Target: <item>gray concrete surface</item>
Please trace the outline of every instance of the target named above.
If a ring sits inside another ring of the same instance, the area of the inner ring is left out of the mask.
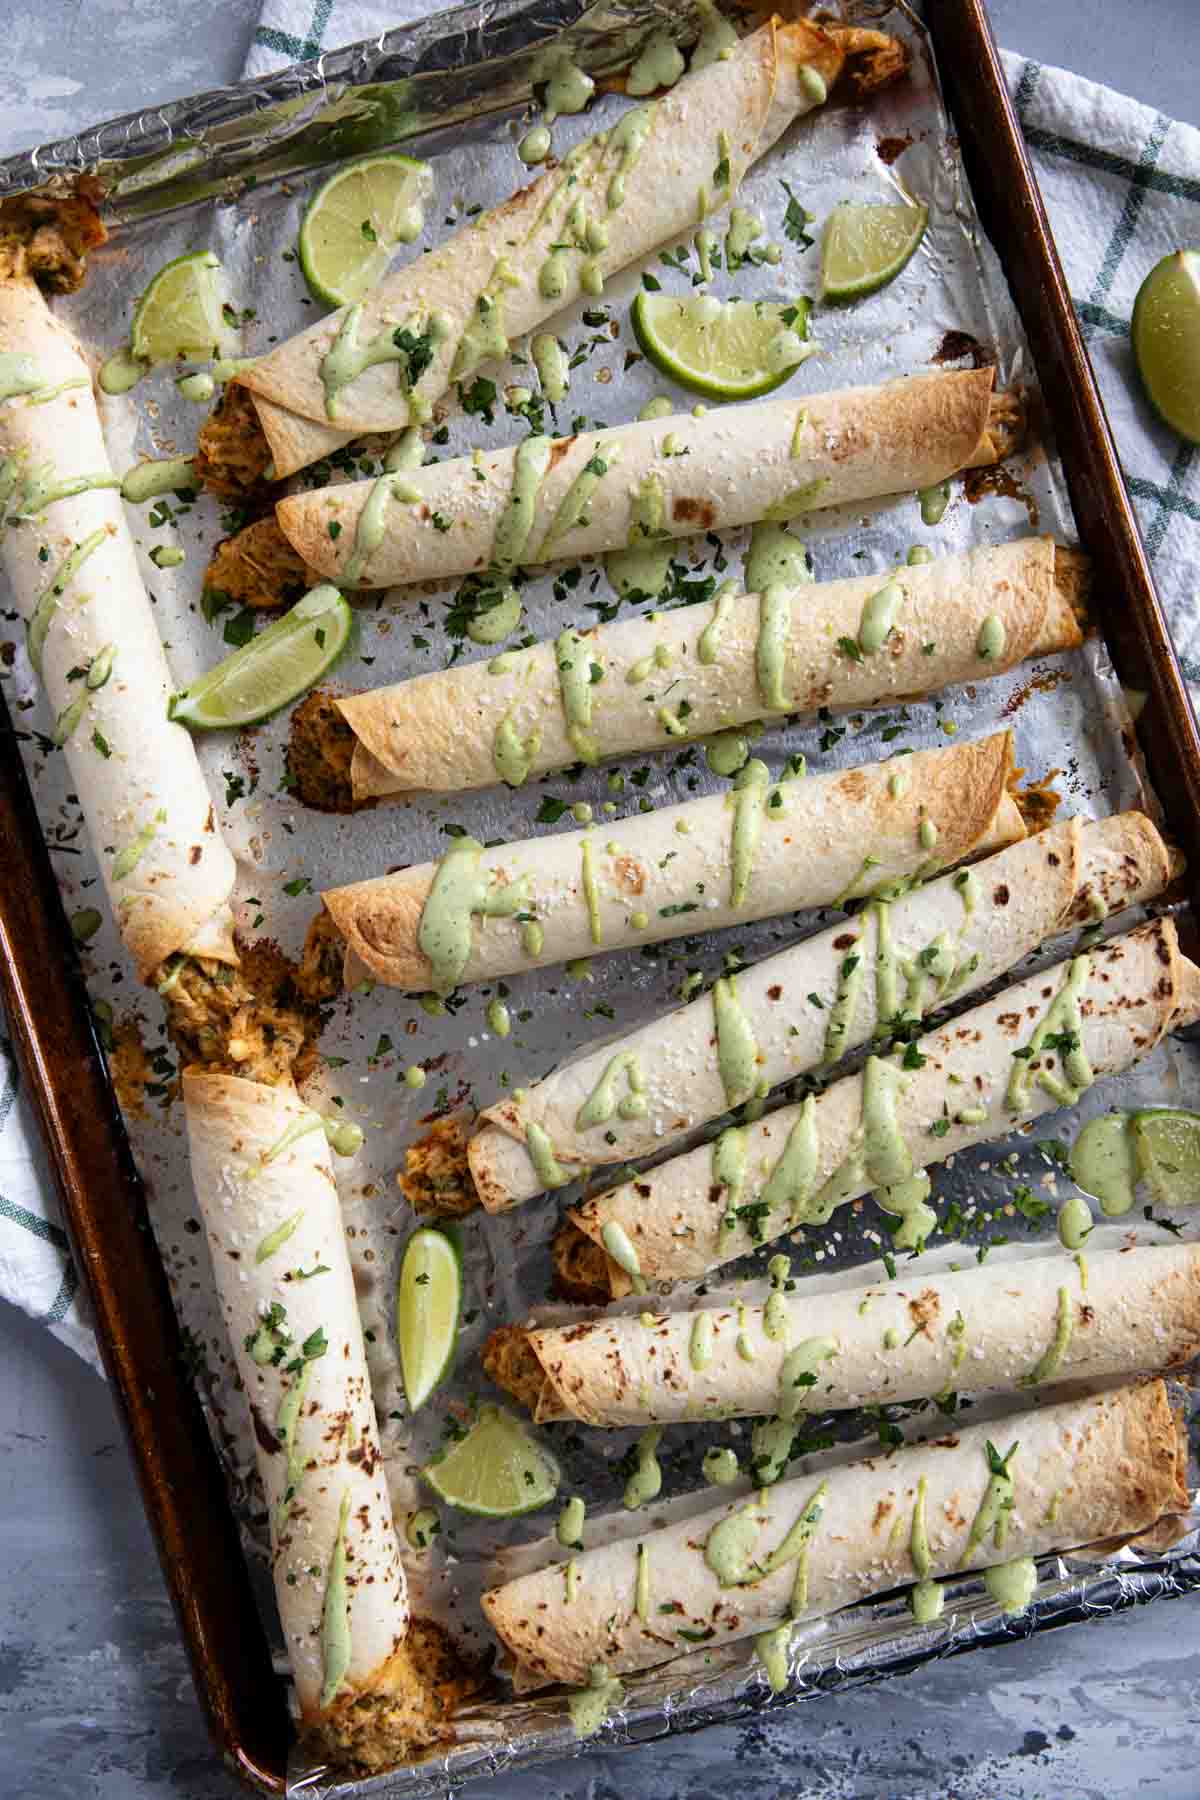
[[[809,1704],[775,1720],[614,1756],[597,1755],[487,1788],[488,1800],[710,1799],[917,1800],[1089,1800],[1142,1793],[1158,1800],[1193,1800],[1200,1788],[1200,1601],[1175,1601],[1130,1616],[930,1668],[900,1683]],[[11,1308],[0,1308],[0,1800],[225,1800],[241,1791],[212,1761],[109,1398],[95,1375]],[[16,7],[8,0],[0,85],[0,154],[128,109],[235,78],[252,34],[257,0],[45,0]],[[1199,124],[1197,0],[992,0],[997,33],[1006,46],[1118,86],[1171,115]]]

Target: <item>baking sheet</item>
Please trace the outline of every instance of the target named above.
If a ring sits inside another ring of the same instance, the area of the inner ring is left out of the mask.
[[[484,1014],[497,985],[468,989],[440,1019],[391,989],[341,1002],[322,1041],[326,1063],[307,1097],[364,1125],[364,1152],[338,1169],[398,1519],[425,1499],[414,1471],[485,1387],[474,1354],[488,1331],[545,1298],[557,1198],[465,1226],[467,1308],[457,1373],[415,1423],[407,1420],[389,1320],[399,1254],[413,1222],[392,1181],[404,1149],[434,1110],[489,1101],[503,1085],[535,1079],[574,1048],[652,1017],[674,1003],[684,974],[719,975],[732,955],[751,962],[814,927],[800,917],[598,959],[573,978],[558,970],[505,982],[515,1030],[507,1042],[490,1036]],[[831,109],[800,122],[752,173],[740,199],[763,212],[783,262],[717,277],[715,292],[781,299],[815,291],[818,251],[787,236],[785,181],[819,226],[837,201],[909,194],[931,202],[931,228],[915,260],[893,286],[855,308],[814,313],[819,350],[790,383],[795,394],[911,372],[969,340],[997,362],[999,382],[1030,381],[1029,357],[1002,276],[976,225],[918,27],[906,9],[856,9],[914,44],[913,80],[863,109]],[[229,840],[242,860],[240,926],[298,949],[319,888],[438,855],[456,825],[484,838],[530,836],[543,798],[614,805],[613,819],[719,788],[695,750],[625,760],[615,795],[604,769],[507,790],[384,808],[353,820],[322,819],[295,805],[282,784],[286,720],[200,746]],[[757,750],[774,767],[798,749],[821,771],[1013,724],[1020,760],[1036,775],[1061,767],[1066,810],[1097,815],[1152,799],[1123,745],[1129,712],[1103,647],[1093,640],[1080,651],[934,702],[766,733]],[[294,258],[295,232],[313,180],[291,179],[178,205],[178,191],[144,182],[81,294],[60,305],[98,358],[118,345],[145,280],[172,255],[211,246],[224,260],[250,355],[316,317]],[[129,1128],[152,1193],[153,1219],[244,1522],[260,1536],[250,1441],[214,1301],[156,1001],[134,988],[108,922],[85,952],[92,994],[123,1020],[139,1014],[157,1089]],[[1014,463],[1017,493],[955,498],[939,528],[923,527],[915,497],[806,519],[817,579],[887,568],[917,542],[942,553],[1042,528],[1069,542],[1074,536],[1059,468],[1036,449]],[[207,623],[198,602],[207,550],[230,521],[209,498],[185,507],[171,501],[133,515],[173,669],[180,686],[223,654],[226,616]],[[628,420],[652,393],[669,392],[682,411],[693,399],[636,362],[627,311],[642,274],[636,269],[560,319],[559,334],[583,355],[554,426]],[[1050,1158],[1018,1141],[960,1157],[934,1188],[970,1242],[1047,1236],[1013,1206],[1019,1183],[1048,1198],[1071,1190]],[[436,190],[422,243],[437,242],[469,209],[501,199],[525,178],[513,148],[529,110],[406,146],[435,156]],[[357,644],[336,675],[345,688],[393,680],[441,666],[456,647],[444,632],[449,589],[363,608]],[[6,677],[68,907],[91,903],[96,875],[20,645]],[[447,1516],[433,1556],[409,1560],[417,1603],[482,1640],[475,1600],[497,1541],[536,1538],[546,1519],[485,1526]],[[606,1736],[639,1735],[766,1696],[743,1645],[713,1663],[630,1682],[630,1709]],[[464,1776],[484,1761],[558,1753],[572,1741],[561,1701],[473,1708],[445,1771]],[[202,417],[163,372],[104,413],[116,465],[190,449]],[[880,1602],[858,1608],[801,1640],[810,1669],[883,1672],[903,1661],[916,1637],[904,1611]],[[611,1507],[620,1492],[611,1468],[634,1434],[547,1430],[569,1490]],[[594,618],[614,597],[596,564],[573,584],[547,576],[525,586],[526,630],[540,637]],[[1079,1116],[1118,1102],[1200,1102],[1195,1056],[1173,1042],[1135,1075],[1087,1097]],[[882,1243],[870,1205],[796,1245],[796,1272],[861,1265]],[[668,1495],[697,1485],[703,1449],[750,1427],[676,1431],[663,1440]],[[528,427],[499,400],[494,425],[449,413],[443,456],[519,439]],[[681,584],[737,575],[747,533],[680,547]],[[975,1633],[995,1608],[964,1582],[961,1602],[935,1631]],[[473,68],[482,44],[472,24],[432,39],[427,21],[422,42]],[[621,108],[611,99],[554,129],[559,153]],[[680,269],[673,251],[645,265],[665,291],[686,291],[695,258]],[[1047,1596],[1079,1596],[1077,1570],[1052,1559]],[[445,1783],[436,1764],[388,1781],[413,1794]],[[151,547],[178,543],[188,554],[177,572],[149,564]],[[399,1079],[410,1060],[431,1071],[418,1095]],[[520,363],[496,379],[536,384]]]

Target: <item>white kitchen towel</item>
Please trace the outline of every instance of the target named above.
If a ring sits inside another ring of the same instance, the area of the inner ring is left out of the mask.
[[[1200,698],[1200,611],[1194,601],[1200,567],[1200,452],[1182,443],[1156,419],[1138,387],[1129,346],[1129,316],[1140,281],[1161,255],[1181,246],[1200,245],[1200,133],[1101,85],[1006,53],[1005,67],[1097,373],[1162,596],[1194,695]],[[78,1282],[28,1114],[16,1089],[11,1054],[0,1036],[0,1294],[46,1322],[60,1338],[95,1361],[95,1345],[79,1300]],[[268,0],[247,63],[247,75],[257,75],[424,16],[434,9],[426,0],[397,0],[384,11],[367,0]]]

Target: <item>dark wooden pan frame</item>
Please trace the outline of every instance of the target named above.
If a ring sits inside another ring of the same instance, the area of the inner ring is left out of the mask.
[[[147,1513],[214,1741],[228,1766],[258,1792],[283,1793],[289,1733],[284,1687],[273,1669],[219,1465],[183,1356],[180,1333],[114,1094],[92,1028],[88,998],[10,720],[0,703],[0,866],[25,876],[0,883],[0,990],[24,1084],[38,1114],[77,1266],[91,1305],[100,1348],[126,1432]],[[1063,463],[1080,536],[1095,564],[1094,606],[1122,681],[1149,694],[1137,730],[1173,835],[1200,869],[1200,735],[1169,637],[1112,438],[1005,83],[983,0],[932,0],[929,27],[977,208],[1005,270],[1031,344],[1048,416]],[[1200,1561],[1104,1595],[1105,1610],[1200,1584]],[[1092,1610],[1067,1600],[1046,1623],[1065,1623]]]

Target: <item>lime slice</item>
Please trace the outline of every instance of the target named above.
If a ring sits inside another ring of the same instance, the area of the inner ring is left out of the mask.
[[[1191,443],[1200,443],[1200,250],[1179,250],[1161,259],[1145,279],[1137,295],[1132,316],[1131,337],[1138,370],[1149,399],[1166,424]]]
[[[399,245],[413,241],[422,229],[424,204],[433,189],[431,165],[396,152],[365,158],[338,171],[326,181],[310,201],[300,230],[299,251],[303,274],[315,298],[333,307],[354,303],[383,277]]]
[[[718,399],[743,399],[761,395],[779,386],[816,348],[807,342],[809,303],[805,298],[788,304],[718,299],[704,294],[683,298],[643,291],[638,294],[631,316],[639,346],[658,369],[696,392]]]
[[[821,252],[821,275],[822,297],[828,301],[846,301],[873,293],[896,277],[912,256],[925,233],[929,209],[924,205],[843,203],[836,207],[825,224]]]
[[[557,1467],[515,1416],[498,1406],[484,1405],[466,1437],[451,1446],[443,1458],[421,1470],[424,1479],[443,1501],[469,1513],[494,1518],[518,1516],[545,1506],[554,1498],[560,1480]]]
[[[1167,1207],[1194,1204],[1200,1200],[1200,1114],[1183,1110],[1158,1109],[1140,1111],[1132,1115],[1131,1126],[1139,1175],[1147,1181],[1157,1201]]]
[[[336,588],[324,584],[309,591],[291,610],[171,699],[170,716],[196,729],[221,729],[246,726],[267,717],[310,688],[328,669],[344,649],[354,621],[351,609]]]
[[[134,359],[158,364],[186,355],[210,360],[233,354],[237,347],[236,333],[225,316],[226,289],[222,264],[212,252],[188,253],[166,264],[154,277],[137,304],[132,323],[130,348]]]
[[[458,1330],[462,1291],[461,1260],[455,1244],[444,1231],[423,1227],[414,1232],[405,1249],[397,1291],[396,1330],[405,1387],[410,1409],[416,1412],[444,1378],[453,1356]]]

